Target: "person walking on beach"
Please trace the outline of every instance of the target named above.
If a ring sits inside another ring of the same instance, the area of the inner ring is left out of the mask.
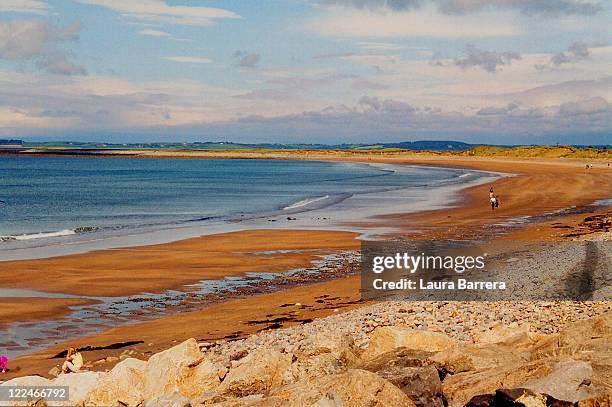
[[[500,205],[497,197],[494,192],[494,188],[491,186],[489,190],[489,197],[491,205],[491,209],[493,210]]]

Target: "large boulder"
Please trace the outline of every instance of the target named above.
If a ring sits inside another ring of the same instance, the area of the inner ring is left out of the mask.
[[[442,383],[443,391],[449,407],[456,407],[463,406],[476,396],[490,394],[495,394],[497,389],[506,388],[519,388],[523,384],[531,380],[541,378],[547,376],[552,370],[553,362],[546,360],[541,360],[530,363],[509,365],[471,371],[456,374],[447,376]]]
[[[67,386],[69,390],[69,402],[54,404],[52,405],[60,405],[71,406],[83,404],[87,399],[88,395],[93,389],[97,387],[98,382],[105,376],[105,373],[88,371],[84,372],[63,374],[52,380],[52,386]]]
[[[88,404],[99,405],[116,405],[121,404],[131,406],[137,405],[144,400],[144,371],[148,362],[132,358],[128,358],[117,364],[110,372],[100,379],[96,386],[90,393],[88,397]]]
[[[144,379],[143,398],[149,400],[177,392],[182,396],[190,398],[215,388],[219,385],[221,372],[224,367],[204,359],[204,354],[200,351],[196,339],[189,339],[181,344],[152,356],[147,363],[143,373]]]
[[[593,370],[589,362],[572,360],[571,359],[558,362],[547,376],[529,381],[521,386],[534,392],[549,395],[559,400],[572,402],[576,402],[590,398],[600,393],[591,385]]]
[[[8,386],[21,387],[31,386],[42,387],[47,387],[52,385],[51,380],[38,376],[25,376],[12,379],[0,384],[0,387]],[[33,398],[25,402],[11,402],[3,401],[4,405],[9,406],[16,406],[33,405],[38,399]]]
[[[377,375],[387,380],[400,389],[418,406],[435,407],[444,407],[444,397],[442,393],[442,387],[439,375],[437,370],[434,366],[412,367],[402,367],[394,366],[378,371]]]
[[[223,394],[228,394],[237,397],[242,397],[254,394],[258,394],[267,393],[269,389],[281,385],[287,369],[289,369],[292,363],[293,355],[281,352],[277,350],[268,348],[264,348],[250,353],[246,356],[238,361],[236,365],[227,374],[217,392]]]
[[[259,402],[261,406],[274,405],[279,405],[291,407],[296,407],[317,405],[322,406],[377,406],[414,407],[414,403],[399,389],[388,381],[371,372],[355,369],[351,369],[344,373],[325,376],[311,380],[301,381],[291,385],[275,389],[270,393],[270,397]]]
[[[398,327],[385,326],[377,328],[371,333],[369,345],[360,358],[364,361],[398,348],[406,348],[412,350],[434,352],[442,351],[457,346],[457,342],[446,335],[441,333]]]

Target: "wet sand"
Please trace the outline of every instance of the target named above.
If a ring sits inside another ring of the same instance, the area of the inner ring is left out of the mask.
[[[34,374],[47,375],[48,370],[61,363],[62,357],[53,357],[70,346],[81,348],[87,347],[96,349],[82,352],[88,369],[103,370],[111,368],[122,355],[144,359],[177,343],[189,338],[195,338],[202,343],[241,338],[260,331],[290,326],[311,321],[312,319],[351,309],[363,305],[359,299],[360,276],[356,275],[326,282],[296,287],[282,291],[214,304],[198,311],[182,313],[151,321],[117,327],[93,336],[80,338],[52,346],[42,351],[20,357],[11,362],[12,371],[8,372],[5,378]]]
[[[602,165],[587,171],[581,161],[543,159],[539,160],[509,159],[450,159],[444,157],[415,161],[405,159],[404,163],[439,165],[516,174],[496,181],[492,185],[485,184],[463,190],[457,208],[386,216],[371,220],[378,225],[395,226],[405,231],[402,235],[414,238],[434,239],[457,238],[478,238],[490,236],[491,229],[498,225],[502,230],[505,222],[521,217],[534,216],[550,213],[568,208],[588,205],[599,199],[612,198],[612,170]],[[500,200],[500,209],[491,210],[488,198],[489,188],[492,186]]]
[[[106,250],[74,255],[43,259],[0,262],[2,269],[2,279],[0,287],[29,289],[48,292],[63,293],[84,296],[121,296],[146,292],[160,292],[171,289],[176,289],[207,279],[218,279],[228,276],[237,276],[249,272],[283,272],[291,269],[307,267],[320,255],[339,250],[354,250],[360,247],[355,233],[326,231],[279,230],[252,230],[212,235],[165,244]]]
[[[332,250],[355,249],[359,244],[353,233],[267,230],[240,232],[209,236],[161,245],[113,250],[49,259],[0,263],[3,269],[3,287],[40,289],[47,291],[115,295],[179,287],[197,280],[238,274],[255,268],[261,271],[280,271],[309,264],[316,254]],[[413,159],[377,157],[367,161],[427,165],[450,166],[512,173],[518,175],[496,181],[494,187],[502,202],[499,210],[491,211],[488,201],[489,184],[463,190],[456,208],[411,214],[400,214],[373,219],[371,225],[388,225],[401,228],[403,235],[424,239],[456,237],[481,237],[503,228],[500,224],[521,216],[536,216],[574,206],[590,205],[594,200],[612,197],[612,170],[603,167],[586,170],[582,160],[475,159],[439,157]],[[196,311],[182,313],[135,325],[120,326],[89,338],[76,339],[69,344],[104,347],[125,341],[143,341],[138,344],[118,350],[100,350],[85,354],[87,360],[95,360],[129,350],[137,357],[144,357],[183,339],[194,337],[203,341],[239,337],[262,329],[279,327],[332,313],[334,309],[342,310],[343,302],[348,308],[357,306],[359,277],[347,278],[211,305]],[[35,372],[45,374],[54,362],[48,357],[68,345],[64,343],[14,361],[14,366],[19,366],[19,375]],[[310,252],[256,256],[253,251],[288,250],[315,250]],[[314,307],[296,310],[300,313],[288,315],[289,304],[298,302]],[[95,365],[95,369],[105,369],[114,362]],[[556,230],[552,221],[545,230]],[[534,238],[547,233],[533,231]],[[83,273],[83,264],[87,265],[87,273]],[[530,224],[525,230],[535,227]]]
[[[93,301],[70,298],[65,299],[61,298],[41,298],[22,297],[20,298],[0,298],[0,329],[3,329],[9,323],[13,321],[38,321],[53,317],[63,316],[69,314],[69,307],[73,306],[93,304]]]

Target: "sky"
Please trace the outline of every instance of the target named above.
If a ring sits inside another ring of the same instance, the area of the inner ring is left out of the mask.
[[[452,140],[496,144],[612,144],[612,1],[598,0],[235,0],[0,0],[0,136],[26,139],[120,142],[230,141],[252,143],[363,143],[420,140]]]

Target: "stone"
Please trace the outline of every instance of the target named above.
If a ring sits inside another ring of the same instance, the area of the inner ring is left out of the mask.
[[[538,394],[525,389],[519,388],[521,389],[503,389],[496,392],[494,403],[496,405],[505,405],[513,403],[526,407],[547,407],[547,403],[548,399],[547,395]],[[561,407],[560,405],[555,407]]]
[[[366,370],[373,372],[377,372],[390,367],[419,367],[428,364],[428,358],[434,354],[432,352],[412,350],[405,348],[396,348],[396,349],[383,353],[375,357],[365,361],[361,361],[356,366],[356,368]]]
[[[204,354],[200,351],[196,339],[191,339],[164,351],[151,356],[144,370],[144,384],[143,395],[145,399],[150,400],[155,399],[161,396],[177,392],[183,396],[191,398],[217,387],[220,382],[218,374],[220,367],[209,361],[204,361]]]
[[[144,400],[144,371],[148,362],[132,358],[128,358],[117,364],[110,372],[100,379],[96,387],[88,394],[88,403],[95,405],[117,405],[122,402],[124,405],[133,406],[137,405]]]
[[[502,388],[513,388],[522,387],[522,385],[530,380],[544,377],[552,371],[552,365],[555,361],[544,360],[540,360],[529,363],[521,363],[459,373],[447,376],[442,382],[443,392],[446,398],[449,407],[456,407],[463,406],[476,396],[490,394],[495,394],[496,390]]]
[[[381,377],[387,380],[403,391],[417,406],[436,407],[444,407],[444,397],[442,393],[442,387],[439,375],[437,369],[433,366],[411,367],[402,367],[396,366],[375,372]]]
[[[527,348],[516,347],[500,343],[475,346],[459,346],[450,348],[434,354],[428,359],[441,370],[454,374],[473,370],[490,368],[502,365],[511,365],[519,363],[528,363],[531,359],[531,354]]]
[[[55,366],[48,371],[48,375],[52,377],[57,377],[61,372],[60,368],[57,366]]]
[[[591,385],[593,371],[590,362],[578,361],[569,359],[563,360],[555,364],[552,371],[547,376],[529,381],[521,386],[534,392],[546,394],[563,401],[575,402],[589,398],[598,393]]]
[[[154,399],[145,401],[142,407],[191,407],[192,405],[189,399],[177,392],[167,395],[160,396]]]
[[[474,338],[475,345],[482,346],[497,344],[511,346],[515,349],[523,350],[526,348],[531,346],[544,336],[542,335],[536,335],[530,332],[529,326],[525,325],[519,327],[505,326],[501,324],[496,324],[491,328],[478,334]]]
[[[612,393],[606,393],[608,394],[603,394],[584,400],[578,401],[578,407],[597,407],[612,406]]]
[[[12,379],[0,384],[0,387],[8,386],[23,387],[27,386],[46,387],[52,385],[52,381],[48,379],[44,378],[40,376],[25,376]],[[33,405],[38,399],[29,399],[26,405],[22,402],[6,402],[5,406],[10,406]]]
[[[61,402],[55,405],[64,405],[69,406],[80,405],[86,401],[89,393],[96,387],[98,383],[107,373],[85,371],[87,372],[82,372],[63,374],[52,380],[52,386],[67,386],[69,389],[69,402]]]
[[[365,406],[375,406],[414,407],[415,405],[401,390],[386,380],[371,372],[355,369],[349,369],[346,373],[325,376],[311,380],[307,380],[273,390],[268,398],[264,398],[261,402],[261,406],[272,405],[267,402],[290,407],[309,406],[318,403],[322,405]]]
[[[301,358],[291,364],[291,366],[283,372],[282,380],[282,384],[288,384],[303,380],[327,375],[340,373],[344,371],[348,368],[351,359],[341,354],[331,353],[325,353],[314,356]]]
[[[236,397],[244,397],[253,394],[266,393],[269,389],[281,385],[287,369],[290,368],[293,356],[267,347],[259,350],[252,352],[238,362],[237,366],[232,368],[227,374],[219,389],[219,393],[228,393]]]
[[[457,342],[444,334],[435,332],[388,326],[376,328],[370,335],[370,344],[360,359],[365,360],[373,358],[383,353],[399,348],[406,348],[411,350],[435,352],[442,351],[458,345]]]

